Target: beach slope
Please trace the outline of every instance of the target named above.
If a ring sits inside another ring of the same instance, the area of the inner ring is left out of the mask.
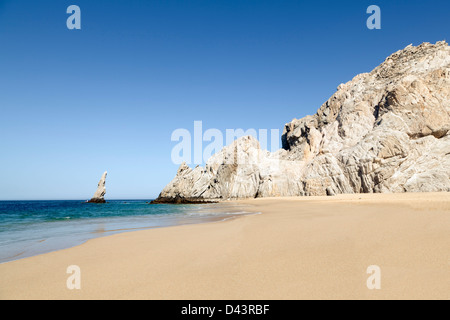
[[[130,232],[94,239],[75,247],[6,263],[0,265],[0,299],[450,299],[450,193],[406,193],[402,194],[358,194],[327,197],[267,198],[238,201],[251,211],[263,213],[217,222]],[[381,288],[372,290],[367,287],[367,268],[372,265],[379,266]],[[68,289],[66,284],[69,276],[66,269],[72,265],[79,266],[81,289]]]

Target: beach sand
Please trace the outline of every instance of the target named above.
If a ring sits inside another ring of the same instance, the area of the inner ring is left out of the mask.
[[[276,198],[244,200],[238,202],[248,206],[248,210],[263,213],[230,219],[226,221],[129,232],[94,239],[75,247],[6,263],[0,265],[0,299],[450,299],[450,193],[358,194],[328,197]],[[66,271],[69,265],[78,265],[81,271],[81,289],[69,290],[65,284],[69,275]],[[369,290],[366,283],[369,276],[366,269],[373,264],[380,267],[381,289]]]

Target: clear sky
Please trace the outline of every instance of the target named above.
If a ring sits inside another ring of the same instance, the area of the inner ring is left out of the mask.
[[[409,45],[448,39],[450,28],[450,1],[377,1],[191,0],[148,0],[144,1],[78,0],[0,0],[0,199],[87,199],[91,197],[103,172],[108,169],[107,194],[108,199],[154,198],[175,175],[178,165],[171,162],[171,152],[176,143],[171,141],[171,134],[177,127],[193,131],[194,120],[203,120],[203,129],[281,129],[288,121],[314,113],[335,91],[337,86],[352,79],[357,74],[370,71],[392,53]],[[73,3],[81,8],[81,30],[68,30],[66,8]],[[381,30],[368,30],[366,8],[373,3],[381,8]]]

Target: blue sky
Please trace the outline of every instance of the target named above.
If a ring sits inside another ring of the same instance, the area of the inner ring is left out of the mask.
[[[315,112],[335,91],[337,86],[352,79],[357,74],[370,71],[392,53],[409,45],[448,39],[450,28],[450,1],[297,1],[269,0],[136,1],[86,0],[52,1],[0,0],[0,199],[86,199],[91,197],[102,173],[108,169],[107,199],[154,198],[174,176],[178,165],[171,162],[171,150],[177,143],[171,141],[171,133],[178,128],[193,130],[194,120],[202,120],[204,129],[281,129],[285,123]],[[67,7],[73,3],[81,8],[81,30],[67,30]],[[368,30],[366,8],[373,3],[381,8],[381,30]]]

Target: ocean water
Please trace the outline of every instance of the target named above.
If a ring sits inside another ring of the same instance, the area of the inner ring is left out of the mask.
[[[192,204],[188,205],[156,204],[148,205],[149,200],[113,200],[103,204],[86,203],[80,200],[66,201],[0,201],[0,263],[1,263],[74,246],[93,238],[129,231],[171,226],[224,220],[243,214],[250,214],[243,206],[232,204]]]

